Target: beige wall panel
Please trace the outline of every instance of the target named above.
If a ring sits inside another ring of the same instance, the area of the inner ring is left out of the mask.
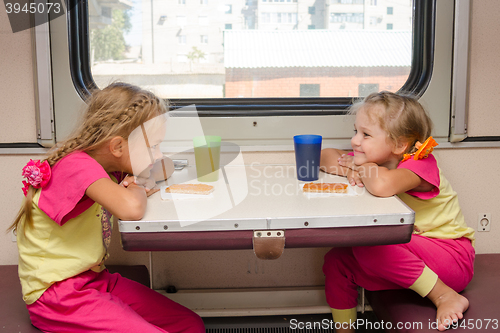
[[[329,249],[326,248],[310,248],[306,249],[286,249],[280,258],[273,260],[259,260],[251,250],[205,251],[165,252],[153,253],[154,263],[154,279],[155,289],[163,289],[170,285],[174,286],[179,289],[191,289],[246,288],[287,287],[314,286],[324,285],[324,276],[322,272],[323,257]]]
[[[438,149],[435,153],[440,167],[444,175],[450,182],[453,188],[458,194],[459,202],[468,225],[477,230],[479,213],[491,213],[492,223],[490,232],[476,232],[476,253],[500,253],[500,246],[498,242],[500,238],[500,207],[499,203],[500,195],[496,189],[500,187],[500,174],[496,171],[500,162],[500,151],[497,147],[487,149]]]
[[[23,142],[37,142],[36,129],[35,106],[33,76],[32,51],[31,48],[31,34],[30,29],[16,33],[12,33],[8,17],[3,5],[0,11],[0,59],[3,61],[0,65],[0,99],[1,103],[0,112],[0,143]]]
[[[469,104],[468,136],[500,136],[500,114],[499,110],[500,100],[500,91],[499,87],[500,67],[497,60],[500,53],[500,41],[497,37],[500,33],[500,25],[498,19],[500,16],[500,1],[496,0],[472,0],[470,46],[470,57]]]

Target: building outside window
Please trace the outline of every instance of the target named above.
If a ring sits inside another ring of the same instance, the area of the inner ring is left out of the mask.
[[[228,30],[232,29],[232,24],[230,23],[226,23],[225,25],[225,29]]]
[[[269,13],[263,12],[265,13],[261,13],[261,19],[260,23],[265,24],[271,24],[269,23],[278,24],[296,24],[297,22],[297,13],[289,13],[273,12]]]
[[[300,97],[319,97],[320,95],[320,84],[300,84]]]
[[[261,23],[266,24],[271,23],[271,13],[261,13]]]
[[[200,16],[199,15],[198,20],[200,26],[205,26],[209,25],[209,20],[208,16]]]
[[[179,35],[178,38],[178,44],[184,45],[185,43],[186,45],[187,36],[185,35]]]
[[[186,16],[177,16],[176,19],[177,25],[180,27],[184,27],[186,25],[187,21]]]
[[[112,9],[111,7],[103,6],[101,10],[101,15],[104,17],[108,18],[112,18]]]
[[[387,7],[387,15],[393,15],[393,7]]]
[[[281,23],[282,13],[271,13],[271,22],[274,23]]]
[[[231,14],[232,12],[232,5],[230,4],[226,4],[224,7],[225,10],[225,14]]]
[[[210,57],[208,53],[204,53],[203,57],[201,57],[198,59],[199,63],[209,63],[209,59]]]
[[[331,13],[330,18],[330,22],[333,23],[340,23],[344,22],[357,23],[363,23],[364,19],[364,14],[362,13]]]
[[[379,84],[359,84],[358,87],[358,96],[361,97],[365,97],[372,93],[380,91],[379,90]]]
[[[208,35],[200,35],[200,43],[203,44],[208,44]]]
[[[393,30],[393,24],[391,23],[387,23],[387,30]]]
[[[188,59],[187,54],[177,54],[177,62],[184,63],[188,62]]]
[[[375,26],[381,23],[383,19],[382,17],[378,16],[371,16],[370,19],[370,26]]]
[[[331,0],[331,4],[364,4],[364,1],[366,0]]]

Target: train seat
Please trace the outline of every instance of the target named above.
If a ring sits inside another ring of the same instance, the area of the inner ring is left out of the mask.
[[[468,298],[470,303],[469,309],[465,312],[463,320],[459,321],[458,327],[450,332],[498,332],[500,328],[500,313],[497,308],[500,303],[500,290],[498,286],[500,279],[500,253],[496,254],[477,254],[475,259],[474,276],[471,282],[461,294]],[[422,298],[412,290],[404,290],[366,291],[366,295],[378,319],[386,324],[384,329],[388,333],[414,333],[437,332],[435,326],[436,307],[426,298]],[[387,326],[392,326],[391,330]]]
[[[18,269],[17,265],[0,265],[0,275],[1,279],[0,288],[0,330],[3,332],[14,332],[33,333],[42,331],[32,326],[26,306],[22,298],[21,287],[18,276]],[[112,273],[118,272],[123,276],[136,281],[150,287],[149,273],[147,267],[143,265],[128,266],[122,265],[107,265],[108,270]]]

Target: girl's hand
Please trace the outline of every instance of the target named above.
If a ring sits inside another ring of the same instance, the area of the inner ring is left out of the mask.
[[[358,166],[354,164],[354,160],[353,156],[345,154],[342,154],[341,157],[338,158],[338,161],[339,165],[353,170],[356,171],[358,171]]]
[[[157,185],[154,178],[152,177],[147,178],[143,177],[140,177],[136,176],[135,179],[136,177],[135,183],[140,186],[143,186],[146,190],[146,192],[148,192]]]
[[[364,187],[364,185],[358,172],[351,169],[349,169],[346,176],[350,185],[355,186]]]
[[[147,195],[147,197],[159,191],[159,189],[155,188],[156,184],[156,183],[153,177],[148,178],[133,176],[126,176],[122,182],[121,185],[125,187],[132,185],[130,184],[134,184],[143,188],[144,188]]]
[[[147,196],[148,197],[155,193],[159,191],[159,190],[156,186],[156,182],[154,176],[151,175],[149,178],[141,177],[136,177],[136,184],[144,187],[146,192]]]
[[[122,180],[123,181],[119,184],[126,188],[130,185],[132,184],[136,184],[136,178],[137,177],[128,175]]]

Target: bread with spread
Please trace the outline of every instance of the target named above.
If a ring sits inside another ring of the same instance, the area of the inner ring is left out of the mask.
[[[192,194],[208,195],[209,194],[214,191],[214,187],[210,185],[204,184],[177,184],[167,187],[165,190],[166,193]]]
[[[316,183],[312,182],[310,183],[306,183],[303,188],[304,193],[305,192],[314,193],[347,193],[348,189],[348,184],[342,183]]]

